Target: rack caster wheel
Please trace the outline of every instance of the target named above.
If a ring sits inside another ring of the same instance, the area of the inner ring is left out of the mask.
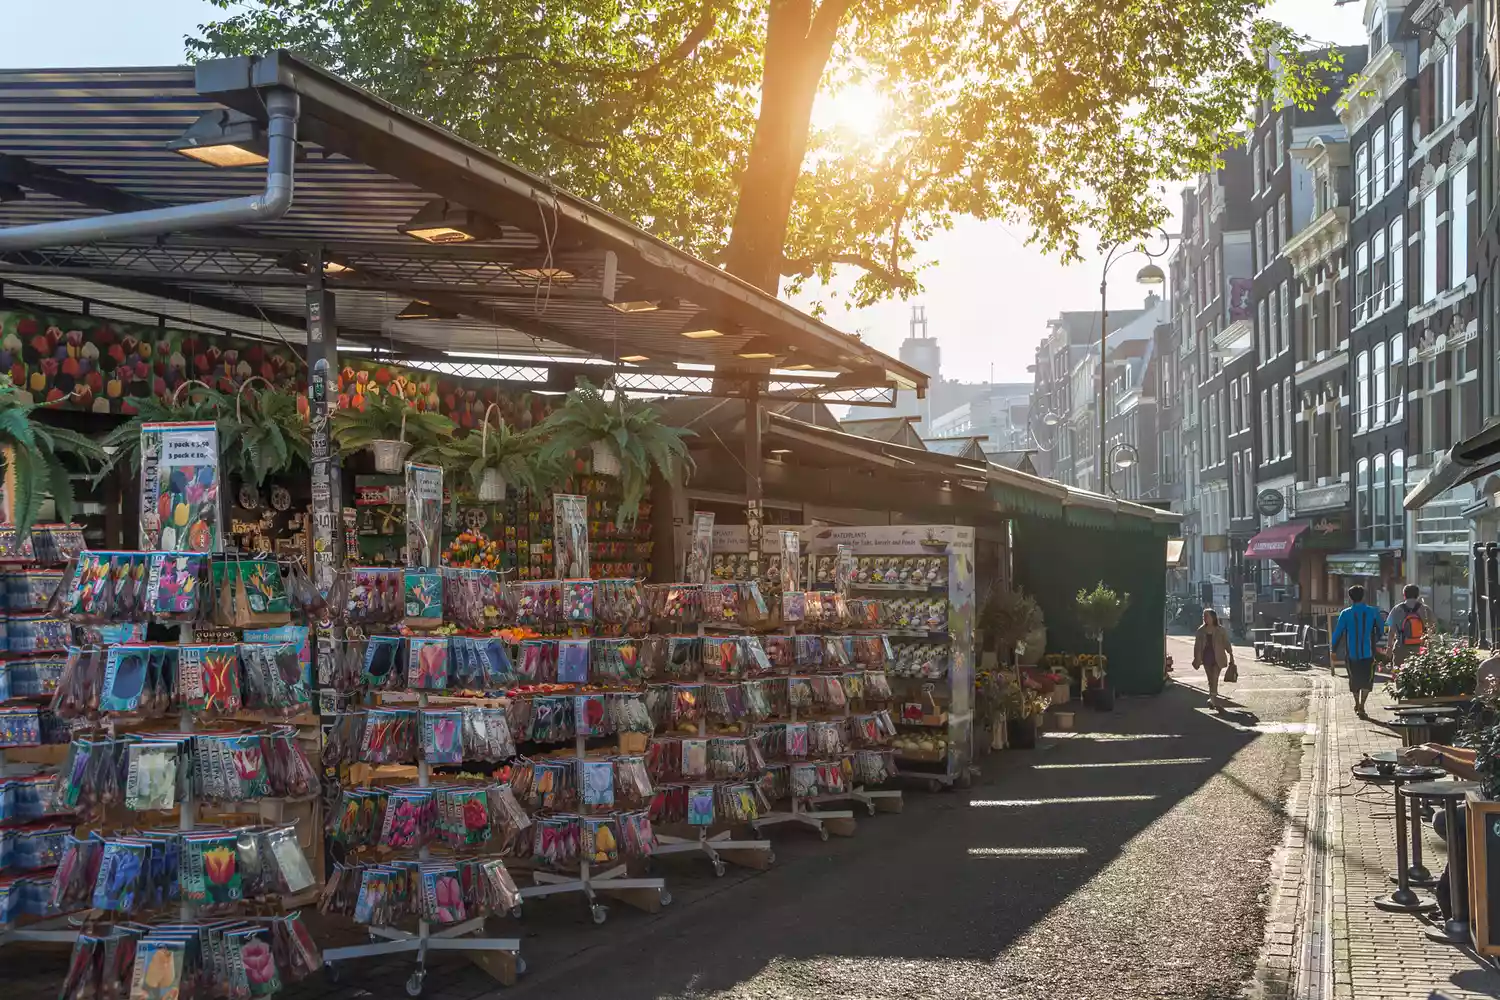
[[[518,904],[509,911],[510,916],[515,919],[521,919],[523,912],[523,906]]]
[[[333,963],[325,963],[323,967],[323,975],[326,982],[331,985],[336,985],[341,981],[342,977],[339,967]]]
[[[727,871],[724,862],[716,859],[713,863],[713,869],[716,877],[723,877]]]
[[[516,953],[515,958],[515,971],[518,976],[526,974],[527,970],[527,965],[523,957]]]
[[[876,807],[873,801],[866,803],[867,812],[869,816],[874,816],[876,813]]]
[[[662,906],[667,906],[671,905],[673,898],[670,892],[664,888],[659,891],[659,901]]]
[[[927,781],[927,789],[929,793],[935,794],[943,790],[943,783],[935,779]]]
[[[768,851],[766,854],[766,864],[771,865],[775,863],[775,857],[774,852]]]
[[[594,904],[591,908],[591,916],[594,924],[601,925],[606,922],[608,914],[607,908],[602,905]]]
[[[955,786],[959,789],[964,790],[971,789],[973,782],[973,773],[966,767],[959,775],[955,782]]]
[[[819,834],[820,840],[825,842],[830,839],[829,831],[824,827],[819,826]]]
[[[425,971],[420,969],[413,972],[406,982],[405,989],[408,996],[417,997],[421,995],[424,987]]]

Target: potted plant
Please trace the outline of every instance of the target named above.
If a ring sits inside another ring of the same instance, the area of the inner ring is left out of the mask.
[[[1023,676],[1006,674],[1001,700],[1004,707],[1007,745],[1016,749],[1031,749],[1035,747],[1043,714],[1050,703],[1050,695],[1041,691],[1036,684]]]
[[[245,484],[260,487],[270,478],[311,466],[311,439],[305,395],[268,386],[260,393],[248,393],[243,385],[236,403],[232,439],[236,447],[226,449],[223,442],[226,420],[220,419],[221,451],[225,472]]]
[[[615,391],[612,400],[585,378],[580,378],[564,403],[540,425],[539,432],[545,442],[541,453],[544,460],[561,466],[571,454],[587,450],[591,453],[593,473],[619,478],[623,495],[615,523],[621,526],[634,521],[654,469],[670,482],[684,469],[690,475],[695,466],[683,439],[692,432],[660,423],[657,408],[647,401],[628,399],[624,392]]]
[[[994,649],[1002,658],[1002,662],[1010,662],[1015,656],[1019,645],[1026,642],[1035,633],[1043,628],[1043,613],[1034,598],[1017,589],[995,587],[979,612],[977,626],[981,633],[984,650]]]
[[[478,433],[471,431],[463,437],[444,442],[439,448],[440,462],[447,470],[466,477],[481,502],[500,502],[506,498],[508,487],[514,485],[530,491],[544,491],[562,477],[562,468],[543,459],[540,437],[533,431],[515,432],[497,417],[492,432],[487,411]]]
[[[1006,742],[1006,703],[1007,680],[1004,670],[979,670],[975,678],[975,719],[987,721],[991,735],[990,749],[996,750],[1005,748]]]
[[[1128,605],[1129,595],[1120,593],[1108,587],[1101,581],[1091,590],[1082,588],[1076,595],[1077,616],[1083,629],[1095,638],[1098,645],[1098,676],[1096,684],[1090,686],[1087,672],[1084,676],[1084,683],[1098,708],[1107,711],[1113,706],[1113,695],[1107,680],[1103,647],[1105,633],[1118,625]]]
[[[101,444],[73,430],[49,425],[34,416],[47,403],[25,403],[8,375],[0,375],[0,453],[5,465],[5,482],[11,496],[11,517],[18,539],[26,538],[37,519],[44,497],[50,495],[53,499],[57,517],[64,522],[71,520],[75,506],[70,474],[62,460],[62,455],[70,455],[82,460],[85,466],[106,461]]]
[[[337,409],[332,415],[332,435],[341,452],[348,454],[368,448],[373,454],[377,473],[393,474],[401,472],[405,461],[430,462],[440,459],[440,446],[451,439],[456,426],[450,419],[430,410],[418,411],[401,396],[390,392],[379,395],[361,395],[351,407]]]
[[[1415,701],[1466,696],[1473,692],[1478,668],[1487,653],[1462,640],[1431,636],[1419,652],[1409,657],[1402,664],[1393,666],[1387,691],[1400,701]]]

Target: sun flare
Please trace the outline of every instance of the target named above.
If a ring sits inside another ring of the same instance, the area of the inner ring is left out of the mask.
[[[870,138],[879,134],[885,126],[889,106],[887,100],[874,85],[867,83],[844,84],[839,89],[820,93],[814,108],[813,124],[822,128],[844,130],[863,138]]]

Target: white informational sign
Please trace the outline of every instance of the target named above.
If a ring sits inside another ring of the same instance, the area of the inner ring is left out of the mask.
[[[683,581],[688,583],[705,584],[709,581],[716,531],[714,521],[716,516],[711,512],[694,512],[690,542],[685,558]]]
[[[142,550],[209,552],[220,550],[222,542],[221,483],[216,426],[215,422],[144,423],[141,430],[140,531]]]

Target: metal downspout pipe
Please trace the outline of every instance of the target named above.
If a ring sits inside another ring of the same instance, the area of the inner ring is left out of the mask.
[[[267,137],[267,176],[265,189],[258,194],[214,201],[0,229],[0,251],[21,251],[57,246],[79,245],[124,238],[152,237],[172,233],[277,220],[289,210],[293,201],[295,152],[299,98],[295,92],[281,87],[264,91],[268,114]]]

